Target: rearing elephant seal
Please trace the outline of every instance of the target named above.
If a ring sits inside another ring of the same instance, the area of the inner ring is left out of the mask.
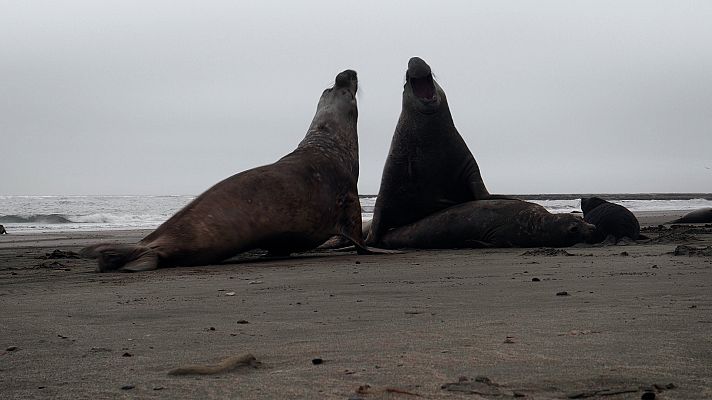
[[[459,248],[505,247],[565,247],[589,241],[595,227],[576,216],[569,214],[552,214],[540,205],[524,201],[513,200],[482,200],[466,202],[435,213],[416,222],[384,232],[380,245],[386,248]]]
[[[346,70],[337,75],[334,86],[324,91],[319,101],[316,113],[305,137],[294,151],[272,164],[256,168],[233,175],[212,187],[174,215],[136,245],[99,244],[84,249],[83,255],[98,258],[98,270],[146,271],[166,266],[204,265],[221,261],[243,251],[261,248],[280,255],[315,248],[333,235],[342,235],[355,244],[359,252],[368,252],[363,242],[361,227],[361,210],[357,192],[357,183],[359,171],[357,127],[357,75],[355,71]]]
[[[477,162],[455,127],[443,89],[435,82],[428,63],[417,57],[409,59],[402,99],[402,111],[392,140],[390,149],[384,168],[380,188],[375,206],[372,227],[367,242],[377,245],[384,234],[390,229],[408,224],[451,206],[469,201],[502,197],[490,195],[483,182]]]

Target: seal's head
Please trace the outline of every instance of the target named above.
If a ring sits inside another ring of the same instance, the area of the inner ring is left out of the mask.
[[[334,86],[323,91],[318,106],[318,113],[334,114],[341,116],[357,116],[357,108],[356,95],[358,88],[358,81],[356,71],[350,70],[346,70],[336,75]]]
[[[551,241],[561,246],[570,246],[575,244],[588,242],[592,237],[596,227],[586,222],[581,218],[571,214],[553,214],[551,220],[544,226],[544,230],[550,234]]]
[[[435,81],[431,70],[429,66],[425,61],[418,57],[414,57],[409,60],[403,95],[403,106],[410,108],[424,114],[434,114],[439,110],[445,96],[443,91]]]
[[[591,197],[589,198],[582,198],[581,201],[581,208],[584,214],[586,214],[595,208],[602,204],[606,203],[606,201],[598,197]]]

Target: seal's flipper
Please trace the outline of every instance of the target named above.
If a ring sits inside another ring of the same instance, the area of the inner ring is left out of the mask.
[[[142,255],[138,258],[130,262],[119,268],[119,271],[124,272],[138,272],[149,271],[154,270],[158,268],[158,259],[157,255],[153,252],[147,252]]]
[[[96,272],[104,272],[122,269],[127,267],[134,268],[140,268],[135,271],[157,269],[158,257],[152,250],[147,247],[136,245],[106,244],[99,244],[84,248],[80,251],[80,255],[85,258],[97,259],[98,261]],[[145,262],[152,256],[154,268],[147,268],[151,264]]]
[[[465,243],[469,248],[492,248],[499,247],[495,245],[495,244],[477,240],[466,240]],[[510,245],[505,247],[514,247]]]
[[[403,254],[403,252],[398,250],[392,250],[366,246],[360,247],[362,246],[356,246],[357,254],[362,255],[379,255],[390,254]]]

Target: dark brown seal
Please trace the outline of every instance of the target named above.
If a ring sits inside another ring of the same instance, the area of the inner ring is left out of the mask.
[[[239,173],[220,182],[195,199],[136,245],[120,245],[102,244],[89,247],[82,252],[86,256],[98,258],[98,270],[142,271],[171,266],[203,265],[219,262],[241,252],[256,248],[261,248],[282,255],[315,248],[333,235],[340,235],[349,239],[360,252],[367,252],[363,242],[361,228],[361,210],[357,192],[357,183],[359,171],[357,127],[357,76],[355,71],[347,70],[337,75],[334,86],[324,91],[319,101],[316,113],[305,137],[294,151],[272,164]]]
[[[697,210],[696,210],[689,213],[680,218],[668,223],[674,223],[678,224],[685,223],[712,223],[712,208],[702,208]]]
[[[0,225],[0,234],[7,234],[7,232],[4,226],[2,225]]]
[[[482,200],[466,202],[435,213],[414,223],[390,230],[383,235],[380,245],[386,248],[471,248],[494,247],[565,247],[588,241],[595,227],[585,222],[579,217],[569,214],[552,214],[540,205],[520,200]]]
[[[384,168],[380,188],[374,210],[374,215],[368,242],[377,245],[389,229],[406,225],[451,206],[469,201],[503,197],[490,195],[482,179],[478,165],[463,139],[455,127],[443,89],[434,81],[430,66],[420,58],[414,57],[409,60],[402,98],[402,109]]]
[[[626,237],[633,240],[644,239],[648,238],[640,235],[640,229],[639,222],[633,213],[621,205],[609,202],[599,197],[581,198],[581,206],[585,221],[596,226],[596,229],[590,243],[596,243],[601,242],[610,238],[615,242]]]

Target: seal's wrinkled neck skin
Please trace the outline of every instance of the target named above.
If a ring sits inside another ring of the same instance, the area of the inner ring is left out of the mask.
[[[423,59],[414,57],[409,60],[403,94],[403,110],[412,110],[418,113],[428,115],[436,114],[444,110],[449,114],[445,93],[433,78],[432,72],[430,67]]]
[[[334,87],[324,90],[318,104],[316,112],[306,136],[299,145],[298,149],[316,148],[325,155],[343,159],[344,153],[349,156],[348,160],[358,172],[358,148],[357,125],[358,112],[356,97],[358,86],[357,72],[351,70],[346,70],[336,75]]]

